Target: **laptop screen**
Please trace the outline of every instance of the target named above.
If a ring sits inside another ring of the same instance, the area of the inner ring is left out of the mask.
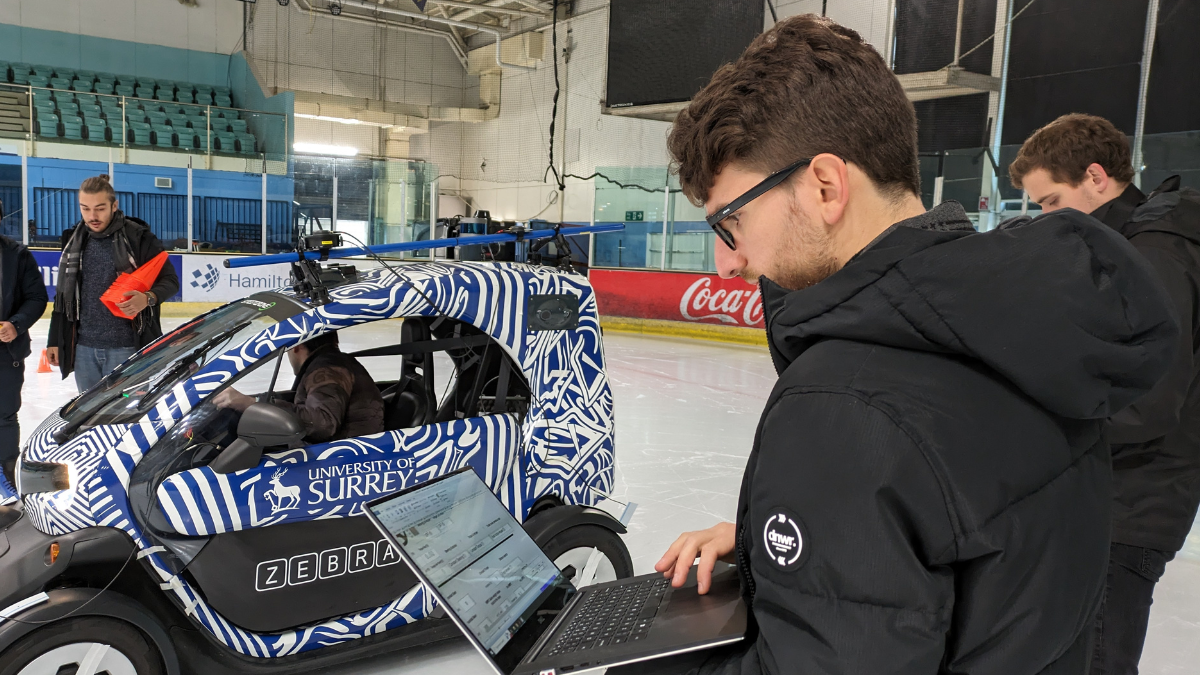
[[[385,529],[392,534],[421,574],[438,588],[441,595],[481,645],[495,657],[539,607],[558,581],[559,571],[473,471],[465,469],[369,505],[372,512]]]

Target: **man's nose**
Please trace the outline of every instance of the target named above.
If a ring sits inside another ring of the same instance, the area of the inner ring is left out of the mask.
[[[740,275],[746,264],[746,260],[740,252],[730,249],[722,240],[714,237],[714,244],[715,248],[714,255],[715,263],[719,277],[727,279],[733,278]]]

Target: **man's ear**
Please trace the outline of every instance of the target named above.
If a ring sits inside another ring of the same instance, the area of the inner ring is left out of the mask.
[[[843,216],[849,197],[849,173],[848,166],[844,160],[830,153],[823,153],[815,156],[807,170],[810,175],[808,184],[810,203],[816,206],[824,222],[830,224],[839,222]]]
[[[1104,168],[1097,163],[1091,163],[1086,170],[1085,180],[1093,186],[1097,192],[1104,192],[1107,188],[1111,179]]]

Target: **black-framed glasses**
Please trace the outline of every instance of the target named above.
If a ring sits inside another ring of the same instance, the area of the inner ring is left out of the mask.
[[[753,200],[777,186],[799,169],[811,163],[812,157],[798,161],[771,174],[758,184],[713,214],[706,217],[706,221],[722,241],[732,250],[736,250],[733,235],[721,222]]]

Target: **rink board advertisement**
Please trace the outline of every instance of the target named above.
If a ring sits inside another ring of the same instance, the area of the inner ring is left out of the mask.
[[[764,328],[761,296],[758,288],[739,278],[723,279],[714,274],[628,270],[592,269],[588,277],[597,295],[599,313],[604,315],[651,319],[708,323],[732,326]]]
[[[225,303],[245,297],[256,292],[289,286],[290,265],[286,263],[236,269],[226,269],[223,264],[227,256],[196,254],[170,254],[169,261],[174,267],[180,281],[180,293],[163,301]],[[40,269],[50,300],[55,298],[61,251],[31,250]]]

